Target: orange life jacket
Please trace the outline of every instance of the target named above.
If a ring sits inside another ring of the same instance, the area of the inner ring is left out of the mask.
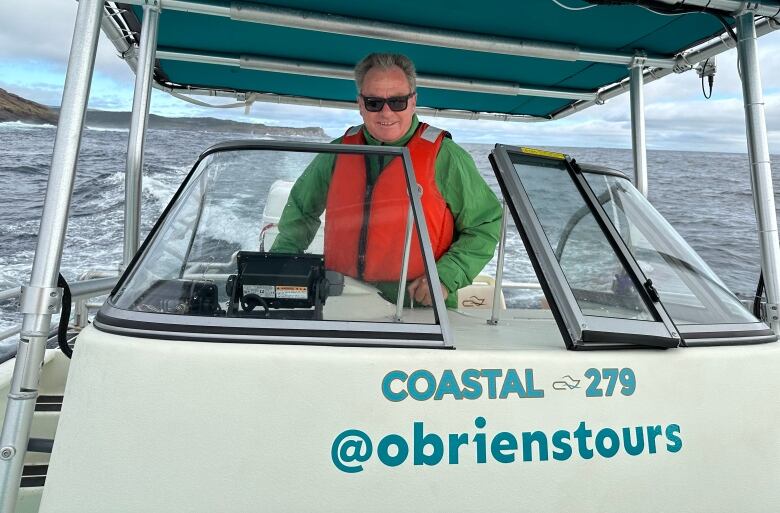
[[[397,281],[401,275],[409,202],[403,163],[401,157],[396,157],[380,172],[373,186],[367,186],[367,165],[365,156],[353,154],[338,154],[329,188],[326,206],[324,249],[326,268],[370,282]],[[416,180],[422,191],[421,201],[432,248],[436,259],[446,252],[452,243],[454,231],[454,219],[435,182],[435,161],[443,139],[448,133],[421,122],[407,145],[411,158]],[[407,279],[412,280],[424,274],[424,266],[416,228],[412,235]],[[342,144],[365,144],[362,125],[348,130],[342,140]]]

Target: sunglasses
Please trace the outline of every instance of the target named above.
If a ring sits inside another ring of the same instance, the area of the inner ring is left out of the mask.
[[[416,93],[413,92],[407,95],[387,98],[365,96],[361,94],[360,96],[363,100],[366,110],[370,112],[378,112],[382,110],[385,104],[387,104],[391,111],[398,112],[406,110],[408,106],[408,102],[411,97],[415,96]]]

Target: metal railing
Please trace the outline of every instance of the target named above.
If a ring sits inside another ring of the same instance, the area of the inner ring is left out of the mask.
[[[89,299],[106,294],[111,291],[118,279],[115,273],[104,271],[88,271],[80,276],[80,280],[70,284],[71,295],[74,306],[72,310],[74,315],[74,325],[81,327],[86,326],[90,308],[99,307],[99,303],[88,303]],[[11,299],[19,299],[21,295],[21,286],[0,291],[0,301]],[[0,342],[20,333],[22,329],[22,323],[0,331]]]

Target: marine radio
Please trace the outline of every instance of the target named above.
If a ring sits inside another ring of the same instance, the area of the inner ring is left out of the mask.
[[[328,297],[340,295],[343,289],[343,275],[333,271],[325,271],[323,255],[239,251],[237,255],[237,274],[229,276],[226,285],[226,290],[229,300],[227,316],[246,317],[258,317],[282,319],[310,319],[321,320],[323,307]]]

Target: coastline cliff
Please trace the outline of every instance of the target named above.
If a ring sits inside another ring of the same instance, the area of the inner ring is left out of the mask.
[[[0,122],[18,121],[37,124],[57,124],[57,113],[49,107],[36,103],[6,91],[0,88]]]
[[[168,117],[150,114],[148,127],[152,129],[242,133],[255,136],[298,136],[318,138],[327,138],[328,136],[321,127],[286,127],[205,117]],[[23,98],[0,88],[0,122],[19,122],[35,124],[57,124],[59,107],[52,108]],[[130,112],[124,112],[89,110],[86,117],[86,126],[93,128],[109,128],[128,129],[130,124]]]

